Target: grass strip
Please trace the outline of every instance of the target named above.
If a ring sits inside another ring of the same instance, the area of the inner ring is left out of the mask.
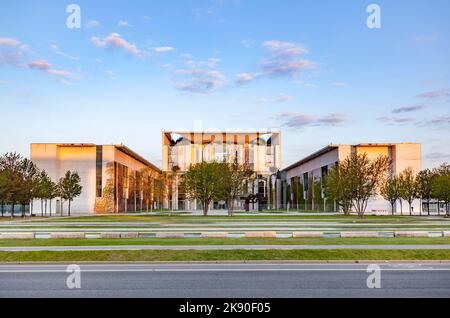
[[[150,262],[155,261],[221,261],[294,260],[298,261],[305,260],[346,260],[350,261],[361,260],[450,260],[450,250],[343,250],[238,250],[204,251],[194,250],[180,251],[164,250],[154,251],[150,250],[134,251],[43,251],[21,252],[0,252],[0,262],[4,263],[13,262],[118,262],[146,261]]]
[[[395,244],[399,245],[406,244],[430,244],[434,245],[445,244],[450,244],[450,237],[423,238],[419,237],[397,237],[393,238],[150,238],[128,239],[37,239],[15,240],[0,240],[0,247],[31,246],[100,246],[123,245],[221,245],[325,245],[329,244],[334,245],[355,245],[388,244]]]

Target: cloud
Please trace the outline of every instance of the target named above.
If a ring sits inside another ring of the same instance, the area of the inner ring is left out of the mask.
[[[290,95],[284,94],[280,94],[273,100],[278,103],[286,102],[292,100],[293,100],[294,97]]]
[[[431,34],[427,35],[423,35],[417,36],[413,39],[416,43],[427,44],[438,41],[441,38],[439,34]]]
[[[411,125],[417,127],[431,129],[450,129],[450,116],[444,116],[428,119],[417,120],[416,118],[406,117],[393,117],[384,116],[376,118],[378,121],[383,122],[389,125]]]
[[[117,25],[119,27],[132,27],[132,25],[127,21],[120,20]]]
[[[301,128],[309,126],[336,126],[349,120],[343,115],[338,113],[334,113],[323,116],[317,116],[308,114],[293,112],[286,112],[278,115],[277,114],[277,118],[283,121],[282,125],[287,127],[294,128]]]
[[[294,99],[294,97],[293,96],[282,93],[280,93],[280,94],[273,98],[263,98],[265,97],[258,98],[257,97],[256,102],[261,104],[270,103],[281,103],[290,101]]]
[[[253,46],[256,42],[255,40],[244,39],[239,42],[244,46],[244,47],[249,48]]]
[[[107,74],[111,79],[116,80],[116,78],[115,73],[111,70],[107,70],[106,69],[105,74]]]
[[[446,129],[450,128],[450,116],[443,116],[441,117],[437,117],[432,119],[424,120],[423,120],[416,122],[416,126],[422,127],[437,128],[446,128]]]
[[[88,28],[95,28],[100,26],[100,22],[96,20],[90,20],[86,22],[85,27]]]
[[[15,39],[11,38],[0,38],[0,64],[4,63],[12,65],[24,69],[35,70],[46,73],[50,75],[58,77],[60,82],[64,78],[72,78],[71,73],[67,71],[58,69],[54,69],[51,64],[47,60],[43,59],[38,59],[27,61],[26,55],[29,50],[28,46]]]
[[[396,114],[412,112],[417,111],[423,109],[424,109],[428,106],[422,105],[415,105],[411,106],[405,106],[393,109],[391,112],[392,113]]]
[[[419,94],[418,97],[430,99],[442,97],[449,97],[450,95],[450,89],[440,89],[438,90],[430,91]]]
[[[317,84],[305,82],[300,80],[297,80],[293,82],[297,84],[298,84],[306,88],[318,88],[319,86]]]
[[[259,67],[261,72],[260,76],[293,76],[305,69],[309,69],[315,66],[315,63],[307,59],[301,58],[299,57],[308,53],[307,49],[292,42],[285,42],[277,40],[271,40],[269,41],[265,41],[262,45],[269,51],[270,57],[262,60],[259,64]]]
[[[162,53],[171,52],[175,50],[175,48],[169,46],[166,46],[162,47],[158,47],[153,50],[158,53]]]
[[[51,69],[47,71],[49,75],[50,74],[55,76],[69,78],[71,75],[71,73],[67,71],[63,70],[62,70]]]
[[[237,85],[242,86],[242,85],[249,84],[254,78],[254,76],[250,73],[241,73],[237,75],[237,79],[236,81]]]
[[[298,56],[300,55],[310,53],[307,49],[292,42],[285,42],[277,40],[271,40],[263,42],[263,47],[267,48],[272,54],[276,56],[291,57]]]
[[[188,92],[195,93],[208,93],[213,91],[223,86],[227,83],[225,75],[221,72],[216,70],[204,69],[200,69],[180,69],[176,71],[177,78],[172,81],[176,89]]]
[[[13,38],[4,37],[0,37],[0,64],[6,64],[18,67],[22,67],[27,54],[29,50],[28,46],[22,43],[18,40]]]
[[[111,33],[106,37],[102,39],[95,37],[91,37],[91,42],[98,47],[112,49],[118,49],[123,50],[127,53],[134,56],[143,56],[144,52],[140,51],[136,45],[129,42],[123,38],[117,33]]]
[[[431,159],[438,159],[443,160],[450,159],[450,153],[436,152],[432,152],[428,154],[427,153],[426,158]]]
[[[29,69],[43,71],[51,75],[63,78],[69,78],[71,77],[71,73],[67,71],[63,70],[53,69],[51,64],[48,61],[44,60],[36,60],[32,61],[29,61],[27,65]]]
[[[0,46],[18,46],[20,43],[21,42],[13,38],[9,38],[3,37],[4,38],[0,38]]]
[[[58,45],[54,44],[53,43],[50,47],[54,52],[56,54],[61,56],[72,60],[79,61],[80,59],[76,57],[70,55],[61,51]]]
[[[393,117],[383,116],[377,118],[378,121],[383,122],[389,125],[407,124],[412,123],[416,120],[414,118],[400,117]]]
[[[260,63],[260,67],[263,73],[268,76],[292,76],[296,74],[305,69],[311,68],[313,65],[312,61],[300,59],[302,60],[270,59],[269,59],[268,60],[264,60]]]
[[[33,60],[35,61],[31,61],[28,63],[28,67],[31,69],[45,70],[49,70],[51,67],[51,65],[48,61],[44,60]]]
[[[338,87],[339,88],[348,86],[348,83],[341,81],[335,81],[337,82],[333,82],[329,85],[336,87]]]

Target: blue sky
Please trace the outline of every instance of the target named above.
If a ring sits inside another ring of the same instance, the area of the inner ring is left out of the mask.
[[[248,129],[281,128],[283,136],[283,167],[330,143],[397,142],[407,141],[423,143],[423,167],[433,167],[450,159],[450,62],[450,1],[273,1],[269,0],[137,1],[3,1],[0,5],[0,100],[2,130],[0,152],[17,151],[28,156],[30,142],[63,142],[124,143],[158,165],[161,161],[161,130],[192,129],[195,121],[201,120],[204,129]],[[381,9],[381,29],[368,29],[366,7],[375,2]],[[68,29],[66,7],[73,2],[80,6],[81,28]]]

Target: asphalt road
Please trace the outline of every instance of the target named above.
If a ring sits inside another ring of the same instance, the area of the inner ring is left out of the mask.
[[[392,263],[380,265],[380,288],[367,288],[367,279],[371,273],[366,272],[368,264],[301,264],[297,263],[229,264],[136,264],[80,265],[80,288],[68,289],[66,281],[70,273],[66,272],[67,265],[0,265],[0,298],[11,297],[155,297],[186,298],[205,297],[209,298],[220,297],[226,298],[243,297],[409,297],[450,297],[450,263]]]
[[[0,251],[72,251],[119,250],[234,250],[238,249],[251,250],[284,249],[284,250],[301,249],[301,250],[308,249],[318,250],[331,249],[373,249],[396,250],[445,250],[450,249],[450,245],[443,244],[439,245],[424,244],[420,245],[401,244],[393,245],[386,244],[346,245],[333,245],[328,245],[124,245],[76,246],[28,246],[6,247],[0,247]]]

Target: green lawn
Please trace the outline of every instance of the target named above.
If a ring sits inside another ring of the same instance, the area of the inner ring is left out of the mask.
[[[90,216],[63,218],[53,218],[44,220],[50,222],[150,222],[161,223],[166,222],[175,223],[179,222],[186,223],[196,223],[203,222],[206,224],[212,222],[229,222],[250,221],[254,222],[263,221],[323,221],[327,220],[334,221],[340,221],[360,223],[361,222],[395,222],[404,223],[437,220],[433,218],[414,216],[375,216],[369,215],[361,219],[353,215],[349,216],[341,215],[318,215],[312,216],[290,215],[254,215],[250,216],[236,215],[232,217],[224,216],[195,216],[187,215],[183,216],[179,215],[108,215],[100,216]],[[449,220],[442,217],[438,220]]]
[[[152,238],[126,239],[41,239],[19,240],[0,240],[0,246],[6,247],[9,246],[91,246],[114,245],[273,245],[341,245],[382,244],[450,244],[450,237],[437,237],[435,238],[179,238],[166,238],[162,239]]]
[[[109,262],[138,261],[225,261],[229,260],[240,261],[265,260],[344,260],[352,261],[373,260],[450,260],[450,250],[332,250],[275,250],[233,250],[211,251],[199,251],[195,250],[185,251],[160,250],[156,251],[149,250],[137,251],[44,251],[22,252],[0,252],[0,262],[4,263],[13,262]]]

